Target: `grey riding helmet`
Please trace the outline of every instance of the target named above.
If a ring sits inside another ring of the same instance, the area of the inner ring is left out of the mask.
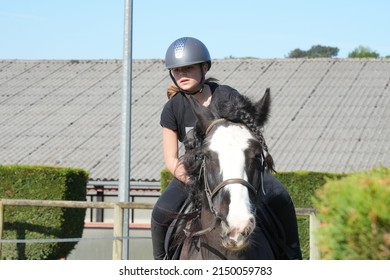
[[[165,59],[166,68],[170,69],[180,67],[201,63],[207,62],[210,70],[211,64],[211,60],[209,52],[205,45],[199,40],[195,38],[189,37],[183,37],[176,40],[171,44],[167,50],[166,54]]]

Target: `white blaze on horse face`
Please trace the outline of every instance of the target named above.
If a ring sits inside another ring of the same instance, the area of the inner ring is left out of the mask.
[[[249,142],[253,137],[248,130],[235,124],[227,127],[221,126],[217,128],[210,140],[210,149],[218,154],[220,169],[223,180],[234,178],[241,178],[247,181],[247,175],[245,172],[245,155],[244,151],[248,148]],[[227,218],[232,234],[230,237],[236,241],[239,235],[248,225],[253,217],[251,210],[248,189],[244,186],[240,184],[229,184],[224,189],[230,192],[230,201],[228,217]],[[234,212],[230,210],[234,208]]]

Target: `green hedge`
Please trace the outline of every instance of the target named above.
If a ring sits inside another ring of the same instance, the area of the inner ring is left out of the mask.
[[[318,215],[321,225],[317,233],[318,245],[322,259],[339,259],[390,260],[390,169],[381,168],[370,171],[352,174],[341,180],[332,180],[326,183],[323,188],[316,191],[313,201],[315,206],[319,211]]]
[[[321,172],[297,171],[299,172],[280,172],[274,174],[277,179],[280,180],[287,189],[291,196],[296,208],[313,208],[312,196],[314,195],[314,192],[325,184],[328,179],[337,179],[345,177],[346,174],[329,173]],[[299,235],[303,257],[305,259],[310,259],[309,229],[309,216],[298,216],[298,225]],[[167,169],[161,170],[161,178],[160,182],[161,186],[161,191],[162,193],[173,176],[171,174]]]
[[[296,208],[314,208],[312,198],[316,190],[320,188],[330,179],[337,179],[345,177],[347,174],[343,174],[320,172],[297,171],[295,172],[282,172],[274,174],[277,179],[284,185],[290,194]],[[308,216],[298,216],[297,219],[298,224],[299,236],[303,258],[306,260],[310,259],[310,234],[309,230],[310,224]]]
[[[172,180],[173,176],[168,169],[163,169],[160,173],[160,192],[163,193],[166,188],[171,180]]]
[[[47,200],[71,200],[86,201],[86,186],[88,179],[88,173],[83,170],[78,169],[44,166],[0,165],[0,199],[24,199]],[[83,232],[86,209],[46,207],[20,206],[4,206],[4,224],[3,239],[42,239],[71,238],[80,238]],[[58,259],[67,256],[78,242],[55,242],[51,243],[2,243],[0,259]]]

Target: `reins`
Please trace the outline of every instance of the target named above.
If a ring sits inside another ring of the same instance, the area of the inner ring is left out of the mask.
[[[207,135],[214,126],[219,123],[225,120],[226,119],[221,118],[220,119],[216,119],[210,123],[205,132],[205,135]]]

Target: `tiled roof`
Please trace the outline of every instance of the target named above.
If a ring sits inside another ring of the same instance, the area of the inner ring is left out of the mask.
[[[259,99],[267,87],[271,87],[272,103],[271,119],[265,128],[265,137],[279,171],[300,170],[346,172],[369,169],[377,165],[390,166],[390,59],[225,59],[214,61],[209,76],[219,79],[220,83],[230,85],[253,99]],[[40,60],[36,61],[14,60],[0,60],[0,164],[39,164],[78,167],[89,171],[92,179],[117,180],[119,176],[122,84],[122,62],[117,60],[71,61]],[[159,120],[161,111],[166,101],[166,89],[170,82],[163,60],[134,60],[133,71],[131,142],[131,180],[158,181],[164,165],[162,154],[161,131]]]

